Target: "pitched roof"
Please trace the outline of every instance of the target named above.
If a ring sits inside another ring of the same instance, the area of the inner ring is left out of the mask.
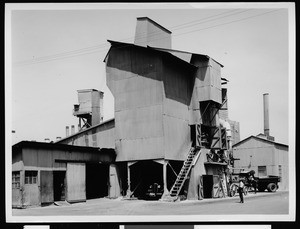
[[[16,149],[29,148],[34,148],[39,147],[37,148],[51,149],[55,149],[79,151],[98,152],[100,152],[100,148],[98,147],[97,147],[77,146],[64,144],[59,144],[42,142],[28,141],[22,141],[12,146],[13,151],[14,150]]]
[[[74,134],[67,137],[61,139],[55,142],[55,144],[59,143],[65,140],[73,137],[86,132],[96,128],[100,126],[104,125],[111,122],[114,122],[115,119],[113,118],[111,119],[109,119],[98,124],[90,127],[86,129],[84,129]]]
[[[170,49],[164,48],[153,47],[147,46],[153,49],[162,51],[169,52],[174,55],[178,57],[178,58],[182,58],[180,56],[180,54],[187,54],[200,56],[204,57],[208,59],[212,59],[213,60],[217,63],[222,67],[224,67],[223,65],[214,59],[207,55],[203,54],[196,53],[190,52],[179,50]]]
[[[266,139],[251,135],[251,136],[248,137],[233,145],[232,147],[237,147],[239,145],[252,138],[256,140],[262,141],[267,143],[272,144],[276,146],[279,146],[288,147],[288,145],[280,143]]]

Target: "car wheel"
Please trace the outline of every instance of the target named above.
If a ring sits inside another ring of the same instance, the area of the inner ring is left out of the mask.
[[[243,190],[245,197],[248,193],[248,187],[244,186]]]
[[[275,183],[272,183],[268,184],[267,188],[269,192],[275,192],[277,189],[277,185]]]
[[[230,197],[234,197],[237,191],[237,186],[235,184],[231,184],[229,194]]]

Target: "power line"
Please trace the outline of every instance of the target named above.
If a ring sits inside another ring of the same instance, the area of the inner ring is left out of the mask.
[[[73,57],[73,55],[78,53],[79,54],[87,52],[92,51],[95,49],[103,48],[108,45],[107,43],[104,43],[97,45],[79,49],[59,53],[51,55],[49,55],[37,58],[33,60],[29,60],[21,61],[14,64],[20,65],[27,64],[38,63],[41,61],[53,58],[55,58],[54,60],[56,60],[56,58],[65,56],[72,55],[69,57]],[[181,29],[199,24],[218,19],[220,19],[221,18],[216,18],[211,20],[205,21],[207,19],[230,13],[237,10],[232,10],[232,11],[220,13],[221,14],[214,15],[200,19],[201,20],[196,20],[171,27],[169,28],[175,28],[180,27],[184,25],[191,24],[198,22],[198,23],[193,25],[187,26],[185,26]],[[153,32],[146,35],[146,33],[141,34],[141,35],[136,37],[138,39],[144,38],[150,35],[150,37],[158,34],[157,32]],[[222,18],[227,17],[244,12],[249,10],[244,11],[228,15],[221,17]],[[131,37],[120,40],[124,40],[123,41],[135,38],[134,36],[131,36]],[[173,30],[177,30],[179,29],[175,29]],[[91,53],[86,53],[89,54]]]
[[[247,147],[243,148],[239,148],[237,147],[232,149],[235,151],[237,151],[243,149],[252,149],[265,148],[272,148],[275,146],[266,146],[262,147],[249,147],[245,148]]]
[[[15,63],[15,65],[27,65],[37,63],[42,63],[57,60],[75,57],[99,52],[107,51],[107,47],[106,49],[95,50],[96,48],[93,49],[92,47],[96,47],[101,46],[99,45],[97,46],[93,46],[86,48],[76,50],[63,53],[59,54],[51,55],[49,59],[43,59],[46,57],[37,58],[33,63],[32,60],[23,61]],[[232,21],[207,27],[178,34],[173,35],[173,37],[195,32],[213,28],[221,26],[238,22],[246,20],[274,12],[279,10],[281,9],[277,9],[256,15]],[[77,53],[79,50],[83,50],[86,49],[90,49],[92,50],[88,50]],[[119,48],[123,48],[127,46],[125,45],[121,47]],[[154,40],[161,40],[161,38],[157,39]],[[71,54],[66,54],[64,53],[69,53]],[[220,17],[223,18],[225,17]],[[200,24],[202,23],[197,23]]]
[[[234,23],[237,22],[243,21],[248,19],[260,16],[271,13],[282,9],[276,9],[278,10],[274,10],[263,13],[257,15],[251,16],[244,18],[240,19],[225,23],[219,24],[217,25],[204,28],[191,31],[180,34],[174,35],[177,36],[185,34],[192,33],[194,32],[208,29],[221,26]]]

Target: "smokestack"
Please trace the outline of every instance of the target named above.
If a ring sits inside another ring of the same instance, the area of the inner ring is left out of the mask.
[[[71,135],[74,135],[75,133],[75,126],[73,125],[71,125]]]
[[[270,94],[266,93],[264,94],[263,95],[263,100],[264,116],[264,134],[267,136],[271,135],[270,134],[269,123],[269,95]]]
[[[138,17],[137,20],[134,44],[145,47],[148,46],[171,49],[171,31],[168,30],[154,21],[147,17]]]
[[[69,135],[69,126],[66,126],[66,137],[70,136]]]

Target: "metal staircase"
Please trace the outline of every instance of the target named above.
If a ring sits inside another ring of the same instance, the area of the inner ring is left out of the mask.
[[[174,200],[177,199],[180,192],[184,184],[193,165],[194,160],[200,153],[200,147],[191,147],[186,160],[185,160],[180,172],[178,175],[176,180],[170,191],[170,195]]]

